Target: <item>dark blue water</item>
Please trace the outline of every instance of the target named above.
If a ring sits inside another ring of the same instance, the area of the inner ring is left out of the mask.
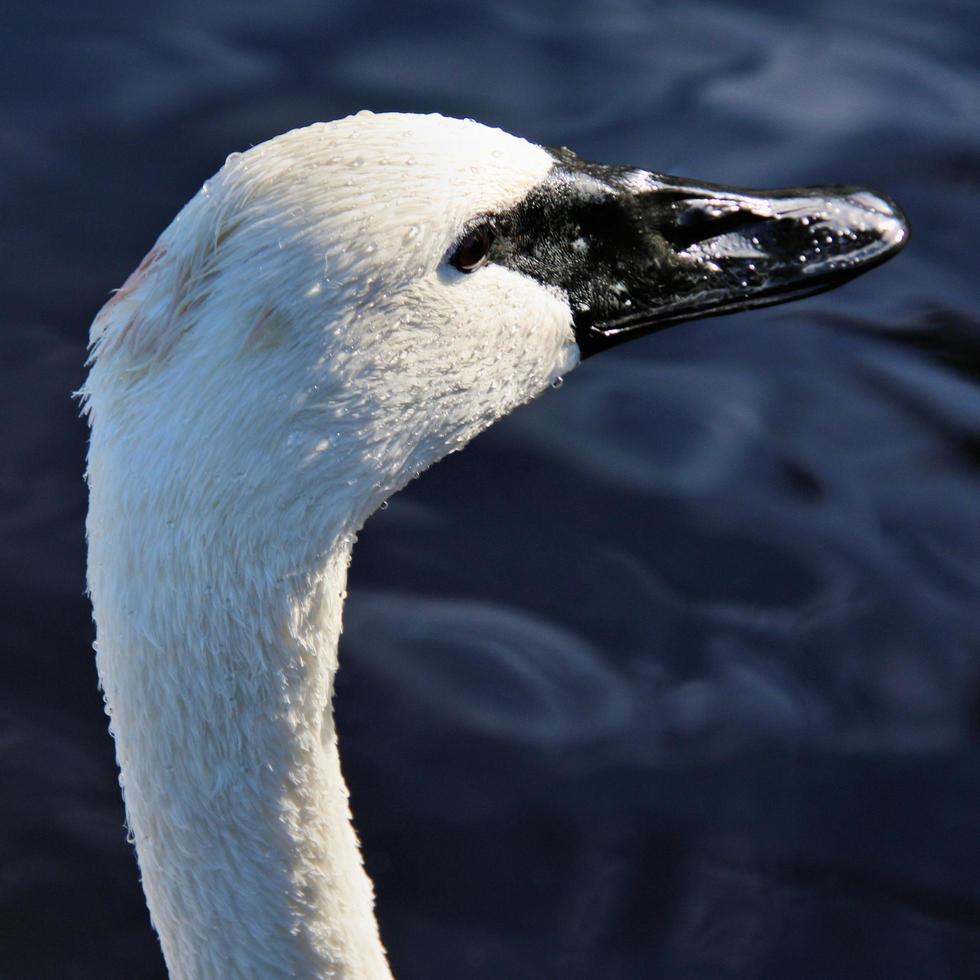
[[[980,977],[980,164],[980,5],[952,0],[819,0],[800,7],[778,2],[459,4],[257,3],[4,4],[0,104],[0,331],[3,683],[0,687],[0,976],[157,978],[164,972],[124,835],[113,758],[94,670],[83,579],[84,429],[67,394],[81,382],[87,324],[181,205],[228,154],[294,126],[368,107],[465,115],[598,159],[749,186],[864,182],[895,197],[909,213],[914,241],[894,262],[837,292],[784,308],[683,326],[601,356],[414,484],[369,523],[355,552],[338,696],[339,725],[353,803],[393,965],[400,979],[975,980]]]

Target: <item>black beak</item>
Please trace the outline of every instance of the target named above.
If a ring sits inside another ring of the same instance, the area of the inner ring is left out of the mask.
[[[624,341],[688,320],[785,302],[836,287],[895,255],[908,239],[908,223],[899,208],[886,197],[861,187],[837,186],[752,191],[582,161],[566,150],[557,150],[555,168],[546,183],[516,208],[496,259],[565,290],[572,308],[577,342],[584,358]]]

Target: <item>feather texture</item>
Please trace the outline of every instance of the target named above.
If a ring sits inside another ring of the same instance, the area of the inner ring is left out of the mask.
[[[362,868],[337,752],[331,702],[347,568],[356,531],[381,502],[426,468],[575,366],[578,356],[565,297],[512,270],[491,265],[468,277],[447,266],[444,256],[470,223],[489,210],[512,206],[544,178],[553,159],[539,147],[476,123],[429,116],[363,114],[291,132],[231,158],[184,208],[92,324],[90,372],[81,395],[91,426],[88,578],[97,626],[97,660],[146,896],[171,974],[177,978],[298,977],[381,978],[391,976],[374,918],[372,887]]]

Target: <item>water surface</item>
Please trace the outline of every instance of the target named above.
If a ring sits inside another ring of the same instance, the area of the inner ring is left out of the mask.
[[[980,976],[980,420],[977,230],[980,225],[980,10],[975,3],[821,0],[799,10],[777,2],[460,4],[331,3],[163,3],[143,7],[114,2],[6,7],[0,146],[3,452],[0,473],[5,654],[0,727],[0,974],[6,977],[156,977],[164,974],[125,837],[110,743],[96,685],[83,580],[84,429],[67,394],[81,382],[87,324],[181,205],[229,154],[292,127],[365,107],[468,115],[546,144],[569,145],[585,156],[734,184],[866,183],[895,197],[909,213],[914,240],[897,260],[837,292],[782,308],[684,326],[601,356],[412,485],[367,525],[355,552],[338,695],[339,724],[353,803],[395,973],[403,978],[752,980],[970,980]]]

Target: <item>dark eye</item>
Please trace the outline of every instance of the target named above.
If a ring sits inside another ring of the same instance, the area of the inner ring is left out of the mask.
[[[457,246],[450,259],[451,264],[460,271],[468,273],[474,272],[486,263],[488,255],[494,236],[492,228],[487,225],[481,225],[468,233]]]

